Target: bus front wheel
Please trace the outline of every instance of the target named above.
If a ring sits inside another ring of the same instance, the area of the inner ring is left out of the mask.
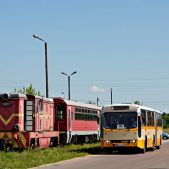
[[[147,149],[147,144],[146,137],[144,143],[144,147],[145,148],[141,149],[141,153],[145,153]]]

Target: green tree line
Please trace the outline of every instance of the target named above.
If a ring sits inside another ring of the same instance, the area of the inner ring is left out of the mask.
[[[40,91],[38,91],[34,88],[32,84],[31,84],[27,87],[23,87],[19,89],[17,89],[15,88],[12,93],[17,93],[26,94],[35,95],[42,96]]]
[[[162,116],[163,120],[163,128],[169,128],[169,114],[164,112]]]

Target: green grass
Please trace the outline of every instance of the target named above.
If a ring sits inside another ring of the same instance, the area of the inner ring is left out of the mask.
[[[163,131],[169,134],[169,128],[165,129],[163,129]]]
[[[6,152],[0,151],[0,169],[24,169],[41,165],[51,163],[58,162],[63,160],[72,159],[72,158],[84,156],[90,154],[95,154],[99,152],[100,150],[100,143],[94,143],[94,144],[74,145],[67,145],[63,147],[50,148],[44,149],[39,149],[39,148],[32,150],[31,149],[23,151],[24,152]]]

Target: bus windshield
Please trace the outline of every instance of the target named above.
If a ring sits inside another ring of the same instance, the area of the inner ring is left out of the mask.
[[[135,112],[105,112],[103,115],[103,126],[104,128],[117,129],[127,129],[136,128],[137,126],[137,113]]]

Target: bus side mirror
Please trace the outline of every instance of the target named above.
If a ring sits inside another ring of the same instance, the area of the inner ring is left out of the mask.
[[[142,115],[141,114],[141,109],[139,107],[137,111],[138,112],[138,116]]]
[[[141,116],[138,116],[138,136],[140,139],[141,135]]]

